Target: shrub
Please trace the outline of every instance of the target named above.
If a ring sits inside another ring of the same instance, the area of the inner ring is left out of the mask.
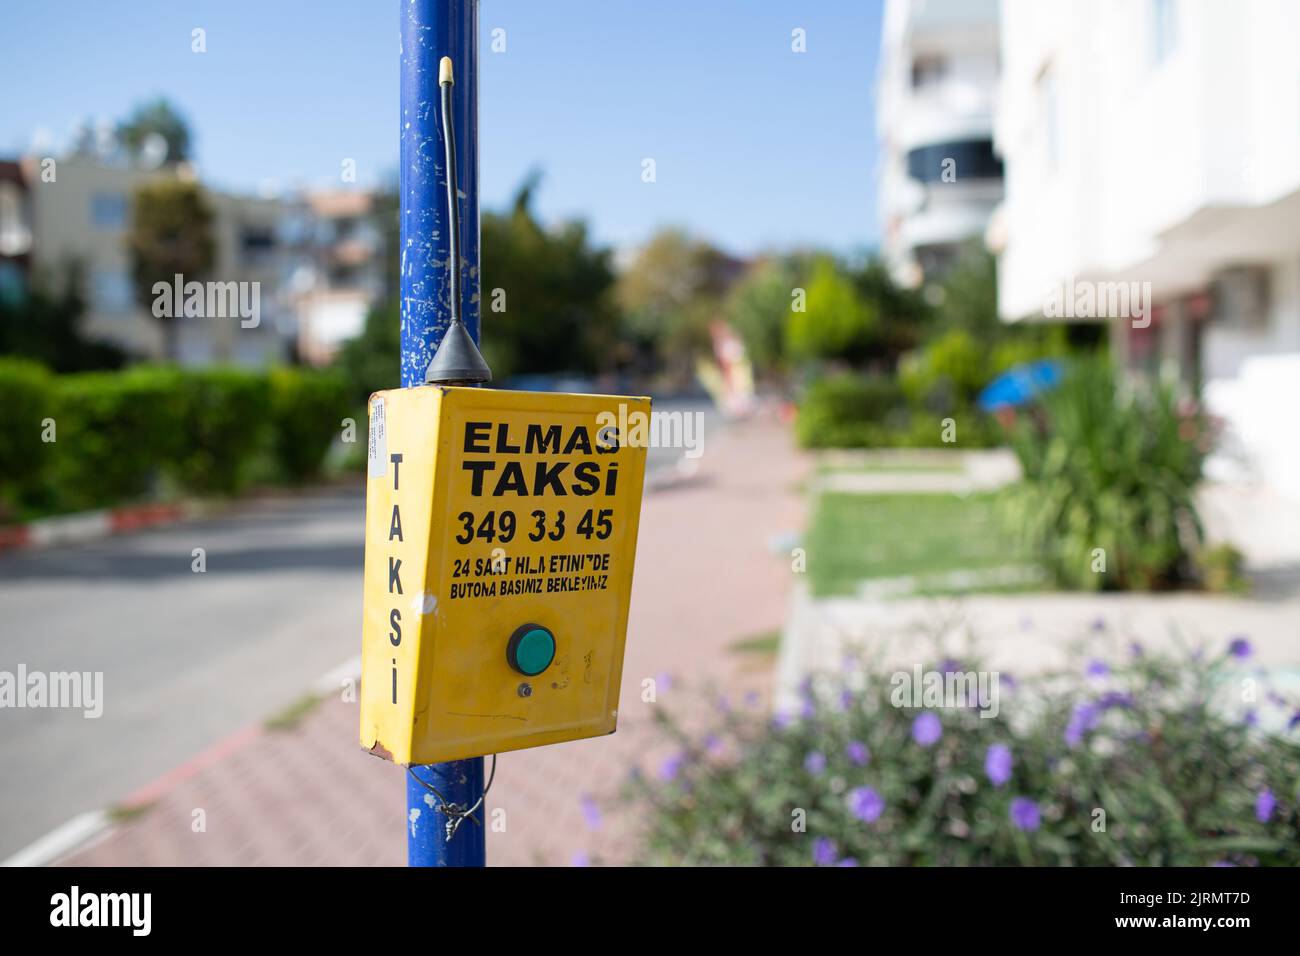
[[[810,384],[800,404],[796,424],[796,432],[800,443],[807,447],[875,447],[889,444],[889,437],[895,429],[906,426],[908,417],[898,385],[891,379],[875,376],[843,374],[819,379]]]
[[[956,413],[910,409],[898,383],[893,379],[878,376],[842,374],[818,380],[809,385],[800,404],[795,426],[797,439],[806,448],[948,447],[975,448],[992,446],[1000,440],[1001,434],[985,416],[968,407]],[[956,442],[949,445],[944,442],[944,420],[951,413],[956,422]]]
[[[57,378],[57,439],[50,477],[59,508],[73,510],[104,506],[130,500],[147,493],[160,466],[174,456],[181,441],[181,372],[165,368],[138,367],[124,372],[97,372],[68,375]]]
[[[966,331],[957,329],[943,333],[920,350],[909,354],[900,364],[899,377],[905,393],[915,405],[943,414],[952,414],[970,408],[980,389],[989,381],[987,351]]]
[[[264,450],[271,436],[270,391],[266,375],[230,368],[212,368],[186,372],[180,375],[180,427],[169,463],[169,470],[186,489],[205,494],[233,494],[245,485],[255,453]]]
[[[1295,717],[1280,734],[1262,733],[1253,714],[1230,713],[1214,689],[1233,679],[1232,660],[1250,652],[1240,639],[1223,654],[1177,657],[1138,652],[1110,666],[1095,660],[1087,666],[1013,682],[1002,674],[994,707],[955,706],[912,708],[910,695],[895,705],[895,681],[857,668],[804,683],[799,716],[768,719],[752,710],[720,708],[714,721],[689,734],[677,719],[656,708],[656,721],[673,749],[653,776],[635,772],[623,795],[641,825],[641,862],[656,865],[1289,865],[1300,865],[1300,822],[1296,797],[1300,760]],[[972,674],[976,665],[946,662],[936,672]]]
[[[1207,420],[1193,400],[1180,401],[1173,386],[1161,383],[1118,389],[1113,373],[1103,360],[1076,363],[1063,385],[1021,420],[1013,441],[1026,480],[1013,498],[1012,519],[1021,526],[1040,560],[1061,586],[1085,589],[1147,589],[1173,586],[1196,579],[1193,557],[1199,549],[1203,534],[1193,499],[1211,437]]]
[[[44,420],[55,415],[54,379],[42,365],[27,360],[0,358],[0,520],[49,495],[45,474],[55,446],[43,440]]]
[[[302,482],[318,476],[327,453],[335,437],[340,434],[341,421],[347,414],[350,406],[347,382],[339,373],[292,368],[277,368],[269,376],[271,416],[274,430],[273,449],[279,474],[291,481]],[[359,420],[364,430],[364,418]]]

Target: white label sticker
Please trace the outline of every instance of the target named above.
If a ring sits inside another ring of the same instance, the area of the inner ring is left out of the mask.
[[[384,398],[376,398],[371,405],[368,442],[368,474],[370,478],[382,477],[386,475],[388,461]]]

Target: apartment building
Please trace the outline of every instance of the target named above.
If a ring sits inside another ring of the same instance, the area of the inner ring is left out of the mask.
[[[1124,2],[1005,0],[1001,9],[1001,69],[994,140],[1005,165],[1006,197],[989,232],[999,259],[999,310],[1007,321],[1042,321],[1060,317],[1048,303],[1070,290],[1127,289],[1131,300],[1123,315],[1106,314],[1104,294],[1092,296],[1097,320],[1109,322],[1116,361],[1136,372],[1165,372],[1202,385],[1212,410],[1224,417],[1244,471],[1281,490],[1300,495],[1300,449],[1290,417],[1300,402],[1300,63],[1293,48],[1300,33],[1300,7],[1285,0],[1136,0]]]
[[[996,0],[887,0],[882,28],[877,107],[882,254],[896,281],[912,287],[942,275],[965,243],[981,238],[1002,195],[1002,164],[993,151],[993,109],[998,71],[998,9]]]
[[[299,318],[297,349],[303,360],[316,365],[328,364],[344,341],[361,333],[367,313],[384,294],[384,238],[376,224],[375,193],[358,190],[307,192],[302,201],[310,220],[306,263],[295,285]]]

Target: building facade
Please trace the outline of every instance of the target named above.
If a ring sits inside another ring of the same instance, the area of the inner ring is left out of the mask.
[[[1005,0],[1001,12],[1001,71],[995,138],[1005,164],[1006,197],[989,232],[999,259],[999,310],[1006,321],[1060,319],[1060,303],[1070,304],[1071,318],[1109,322],[1115,360],[1135,372],[1162,372],[1202,386],[1210,408],[1225,419],[1242,468],[1280,490],[1300,495],[1300,446],[1287,419],[1300,400],[1300,64],[1293,51],[1300,28],[1300,6],[1280,0],[1226,4],[1210,0],[1150,0],[1115,2]]]
[[[993,109],[998,72],[998,9],[996,0],[887,0],[884,15],[877,102],[882,253],[894,279],[910,287],[942,275],[968,241],[981,239],[1002,193],[1002,164],[993,151]]]

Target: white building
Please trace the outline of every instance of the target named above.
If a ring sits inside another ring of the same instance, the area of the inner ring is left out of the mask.
[[[1148,298],[1146,315],[1109,316],[1116,359],[1131,368],[1176,370],[1188,381],[1202,381],[1210,407],[1228,419],[1255,475],[1276,488],[1300,495],[1300,445],[1290,411],[1300,405],[1300,59],[1296,55],[1300,6],[1288,0],[1135,0],[1128,2],[1004,0],[1001,12],[1001,73],[995,140],[1006,167],[1006,199],[988,233],[999,258],[999,309],[1007,321],[1042,319],[1052,291],[1122,281]]]
[[[997,0],[887,0],[883,20],[877,102],[880,167],[880,212],[883,256],[896,280],[913,287],[943,271],[966,241],[982,236],[1002,192],[1001,165],[992,150],[993,108],[998,70]]]

